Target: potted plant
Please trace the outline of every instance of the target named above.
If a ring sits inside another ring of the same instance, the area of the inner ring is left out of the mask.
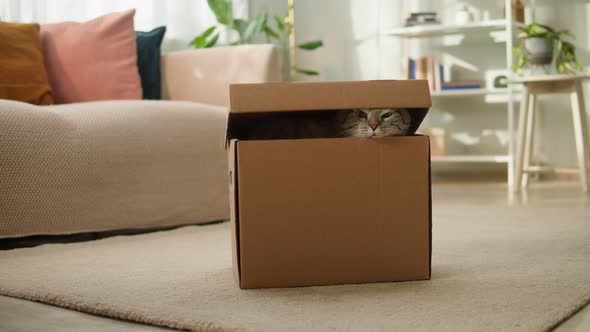
[[[528,65],[535,67],[542,67],[546,69],[554,62],[556,70],[560,74],[574,73],[578,70],[584,70],[577,58],[575,45],[571,42],[564,39],[565,36],[572,36],[568,30],[556,30],[548,26],[537,23],[534,23],[518,29],[521,31],[517,36],[520,42],[514,49],[514,53],[518,60],[513,65],[513,70],[521,76],[524,72],[524,68]]]
[[[198,48],[208,48],[217,45],[221,33],[223,33],[229,36],[229,45],[251,44],[255,42],[255,38],[261,34],[265,36],[268,42],[272,39],[276,40],[281,52],[283,59],[283,78],[290,81],[292,78],[290,74],[292,70],[297,73],[312,76],[319,75],[318,71],[296,67],[290,68],[288,59],[289,55],[289,39],[293,33],[293,28],[292,24],[288,19],[289,11],[282,17],[275,15],[273,19],[275,27],[274,28],[269,24],[268,13],[265,9],[260,10],[256,16],[251,20],[245,20],[233,17],[232,0],[208,0],[208,4],[216,18],[218,25],[210,27],[191,41],[188,45]],[[323,46],[322,40],[314,40],[301,43],[294,46],[300,50],[311,51],[317,49]]]

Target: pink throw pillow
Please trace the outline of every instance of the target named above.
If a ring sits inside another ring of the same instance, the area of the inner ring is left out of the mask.
[[[84,23],[70,22],[42,25],[41,32],[45,63],[56,103],[67,103],[98,100],[127,99],[142,99],[142,91],[140,77],[138,72],[136,42],[133,22],[135,9],[108,14]]]

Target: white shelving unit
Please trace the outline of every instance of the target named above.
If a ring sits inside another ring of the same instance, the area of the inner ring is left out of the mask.
[[[513,40],[518,27],[524,26],[524,24],[507,19],[496,19],[461,25],[452,25],[436,24],[397,28],[384,32],[384,35],[401,38],[405,40],[418,39],[426,40],[456,35],[486,34],[490,37],[488,42],[483,38],[478,38],[482,43],[489,42],[500,42],[505,44],[506,68],[510,74],[513,61]],[[480,96],[486,98],[490,96],[500,100],[499,102],[506,103],[506,129],[508,133],[508,147],[505,155],[458,155],[436,156],[432,158],[432,162],[481,163],[497,163],[506,164],[508,176],[507,181],[509,186],[513,186],[515,151],[514,106],[520,99],[510,85],[506,90],[473,89],[442,91],[432,91],[433,105],[441,98],[476,98]],[[505,0],[505,17],[511,17],[511,0]]]
[[[431,92],[431,97],[457,97],[474,96],[497,95],[506,95],[507,91],[490,90],[484,89],[466,89],[464,90],[459,90],[439,91],[435,91]]]
[[[431,160],[438,162],[455,162],[486,163],[492,162],[495,163],[505,163],[509,161],[509,156],[503,155],[457,155],[453,156],[452,155],[448,156],[433,156]]]
[[[504,19],[499,19],[495,20],[490,20],[461,25],[450,25],[436,24],[397,28],[385,33],[388,35],[406,38],[429,38],[446,36],[454,34],[488,33],[505,30],[508,22]],[[516,22],[513,22],[513,27],[524,26],[524,24]]]

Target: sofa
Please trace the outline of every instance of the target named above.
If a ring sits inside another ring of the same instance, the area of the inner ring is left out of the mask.
[[[139,100],[100,101],[47,106],[38,106],[10,100],[0,100],[0,238],[26,237],[36,235],[58,235],[115,230],[157,228],[229,219],[227,163],[224,141],[230,83],[280,81],[279,53],[273,45],[245,45],[174,52],[161,56],[163,101]]]

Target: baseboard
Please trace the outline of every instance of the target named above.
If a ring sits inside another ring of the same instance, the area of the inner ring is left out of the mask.
[[[507,182],[507,173],[504,171],[489,171],[487,172],[433,172],[432,177],[433,181],[438,182]],[[579,170],[576,168],[556,168],[550,171],[530,175],[532,181],[557,181],[562,182],[579,181]]]
[[[497,172],[433,172],[432,177],[433,181],[436,182],[489,182],[498,183],[507,182],[507,176],[506,172]]]
[[[556,168],[551,172],[543,173],[540,177],[541,180],[545,180],[566,181],[579,181],[580,176],[579,175],[579,169],[575,168]]]

